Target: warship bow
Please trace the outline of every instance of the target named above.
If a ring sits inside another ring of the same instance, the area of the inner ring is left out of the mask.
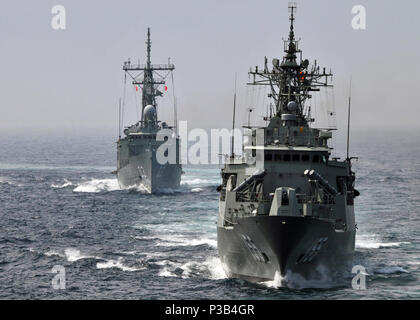
[[[165,84],[165,78],[176,68],[172,63],[155,65],[151,64],[151,50],[150,29],[148,29],[146,45],[147,45],[147,57],[146,64],[134,64],[129,60],[124,62],[123,69],[125,73],[125,82],[130,77],[135,88],[142,91],[142,103],[141,120],[125,129],[123,138],[119,138],[117,144],[117,168],[116,172],[120,187],[125,188],[136,186],[142,186],[151,193],[164,189],[174,189],[179,188],[182,170],[179,158],[179,139],[175,130],[176,124],[171,127],[165,122],[158,121],[157,110],[157,98],[164,94],[158,89]],[[164,71],[167,75],[161,75]],[[159,152],[162,153],[159,158]],[[163,148],[159,148],[164,144]]]
[[[263,68],[257,67],[249,72],[252,81],[248,85],[268,86],[274,109],[272,114],[266,118],[268,126],[257,128],[248,126],[248,143],[243,145],[243,156],[227,155],[221,172],[222,184],[218,189],[220,194],[217,230],[219,255],[226,273],[230,276],[255,281],[279,280],[292,285],[295,280],[329,280],[346,273],[351,265],[354,253],[356,228],[354,210],[354,199],[359,193],[354,189],[355,175],[351,168],[351,159],[331,158],[331,149],[327,144],[332,135],[331,129],[312,128],[311,103],[312,93],[331,86],[332,74],[314,63],[302,59],[302,53],[294,34],[295,7],[292,3],[289,7],[290,15],[290,29],[288,39],[284,41],[284,56],[282,60],[274,58],[270,67],[266,57]]]

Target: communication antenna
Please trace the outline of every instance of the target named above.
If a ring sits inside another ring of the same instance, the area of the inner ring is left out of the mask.
[[[177,111],[177,99],[174,95],[174,125],[175,131],[175,135],[178,139],[178,128]]]
[[[121,117],[121,121],[123,127],[124,117],[124,109],[126,101],[126,87],[127,79],[127,75],[125,72],[124,77],[124,81],[123,98],[122,106]]]
[[[234,94],[233,111],[233,120],[232,129],[232,133],[231,154],[231,158],[234,158],[234,138],[235,120],[236,102],[236,86],[237,78],[237,74],[235,71],[235,85]]]
[[[178,137],[178,130],[177,113],[177,100],[175,95],[174,78],[173,71],[171,71],[171,78],[172,88],[174,103],[174,122],[175,136]],[[168,58],[168,65],[170,65],[170,58]]]
[[[249,107],[248,109],[247,107],[248,115],[248,127],[250,127],[250,118],[251,114],[255,108]]]
[[[348,103],[348,117],[347,134],[347,158],[345,159],[349,160],[349,150],[350,132],[350,124],[351,106],[351,95],[352,79],[350,78],[349,96]]]
[[[136,95],[137,89],[134,88],[136,87],[133,87],[134,97],[135,102],[136,110],[137,121],[139,121],[139,111],[137,97],[137,93]]]
[[[121,138],[121,96],[119,99],[119,129],[118,127],[119,141]]]
[[[164,85],[166,77],[175,69],[174,65],[169,63],[169,59],[167,64],[160,64],[156,65],[151,63],[151,49],[150,28],[148,28],[146,46],[147,44],[147,55],[146,64],[132,64],[130,60],[124,62],[123,67],[126,76],[127,74],[131,77],[133,85],[137,86],[142,85],[142,100],[141,121],[143,125],[144,108],[149,105],[157,106],[156,97],[160,97],[164,94],[158,90],[159,85]],[[122,121],[124,122],[125,93],[124,95],[123,102]],[[160,75],[157,71],[168,71],[167,75]],[[155,80],[155,77],[160,78]],[[126,84],[126,77],[125,81]]]
[[[292,2],[288,2],[288,12],[292,14],[291,15],[290,19],[292,23],[293,26],[293,21],[295,20],[294,16],[294,13],[298,12],[297,11],[297,3],[293,1]]]

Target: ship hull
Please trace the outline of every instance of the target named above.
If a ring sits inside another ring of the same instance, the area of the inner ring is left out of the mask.
[[[149,192],[152,193],[158,192],[167,189],[176,189],[180,187],[181,174],[182,172],[181,165],[177,164],[159,164],[156,160],[156,155],[154,151],[147,152],[142,152],[141,154],[129,157],[126,165],[119,168],[117,174],[118,182],[121,188],[127,188],[136,186],[140,186]]]
[[[332,223],[314,218],[306,217],[258,216],[238,219],[238,223],[231,227],[218,226],[218,248],[220,257],[226,273],[231,277],[244,279],[257,282],[275,280],[280,278],[287,285],[299,280],[323,283],[344,276],[351,268],[353,258],[355,238],[355,231],[336,231]]]

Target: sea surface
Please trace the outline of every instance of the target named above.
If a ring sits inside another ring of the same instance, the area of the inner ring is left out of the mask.
[[[355,264],[366,267],[366,290],[352,289],[351,276],[343,285],[312,288],[304,285],[300,287],[280,287],[277,282],[253,283],[226,277],[217,254],[216,241],[216,224],[218,209],[218,194],[215,189],[221,181],[218,166],[185,166],[180,189],[164,191],[155,195],[146,194],[142,188],[120,189],[112,172],[116,165],[116,151],[115,138],[111,133],[93,132],[89,134],[78,132],[2,132],[0,138],[0,299],[420,299],[420,156],[419,131],[396,132],[383,131],[373,132],[363,131],[354,133],[351,142],[352,155],[360,157],[353,165],[357,175],[356,188],[362,193],[356,200],[355,210],[358,229],[357,234]],[[55,275],[52,270],[57,265],[65,271],[65,289],[54,289],[52,282]],[[336,141],[337,153],[345,149],[344,143]]]

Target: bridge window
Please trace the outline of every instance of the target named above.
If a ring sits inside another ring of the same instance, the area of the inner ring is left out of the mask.
[[[265,156],[265,161],[272,161],[272,154],[270,153],[266,153]]]
[[[277,161],[281,161],[281,154],[280,153],[276,153],[274,156],[274,160]]]
[[[285,154],[283,158],[283,160],[287,162],[291,160],[291,155],[289,154]]]
[[[312,162],[317,163],[319,162],[319,155],[314,155],[312,159]]]
[[[304,162],[308,162],[309,160],[309,155],[305,154],[303,154],[302,157],[302,161]]]
[[[294,161],[300,161],[300,155],[298,154],[293,154],[292,159]]]

